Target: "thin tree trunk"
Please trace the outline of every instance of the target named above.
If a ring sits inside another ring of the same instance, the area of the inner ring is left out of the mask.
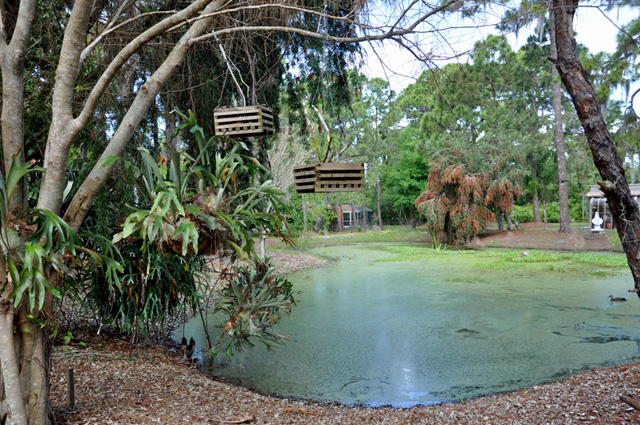
[[[356,227],[358,225],[358,221],[356,219],[356,212],[353,201],[350,205],[351,207],[351,215],[352,213],[351,220],[351,227],[352,229]]]
[[[342,219],[343,221],[342,212],[337,198],[336,196],[335,204],[337,219],[338,232],[342,232],[343,230],[343,224]]]
[[[13,289],[10,281],[0,296],[0,385],[0,422],[11,424],[27,424],[30,419],[32,423],[47,424],[46,412],[48,399],[48,374],[46,353],[37,351],[32,359],[32,353],[24,350],[23,342],[36,340],[40,334],[26,335],[27,330],[32,330],[28,326],[34,322],[26,319],[24,314],[17,314],[7,296]],[[9,171],[12,160],[17,155],[24,163],[24,59],[35,19],[37,0],[25,0],[20,2],[16,22],[12,32],[2,24],[0,28],[0,68],[2,75],[2,114],[0,118],[5,173]],[[17,185],[9,202],[8,209],[10,213],[16,214],[27,206],[26,180]],[[0,252],[0,282],[6,283],[6,264],[4,254]],[[38,366],[34,366],[30,361],[46,360]],[[34,375],[34,381],[26,381],[23,377]],[[5,16],[0,15],[0,19],[5,23]]]
[[[24,163],[24,129],[23,125],[24,115],[24,57],[26,53],[35,18],[37,0],[26,0],[20,2],[16,23],[12,34],[4,34],[9,29],[2,27],[0,37],[0,68],[2,75],[2,112],[0,119],[5,174],[9,169],[14,156],[19,155]],[[15,187],[10,203],[9,210],[14,213],[24,209],[27,202],[26,179]],[[0,14],[0,19],[6,18]]]
[[[553,94],[552,99],[552,104],[554,111],[554,138],[556,149],[558,168],[559,192],[559,206],[560,210],[559,233],[570,233],[570,220],[568,200],[568,187],[564,136],[563,131],[563,122],[561,98],[562,98],[561,88],[557,80],[558,72],[554,64],[552,64],[551,69],[552,90]],[[557,58],[557,49],[556,36],[553,29],[555,24],[553,13],[550,13],[550,58]]]
[[[534,220],[535,223],[539,223],[541,222],[540,209],[540,204],[539,200],[538,191],[534,192],[532,200],[533,204],[533,208]]]
[[[575,107],[591,149],[595,164],[602,179],[599,183],[606,198],[634,280],[635,291],[640,295],[640,237],[640,211],[630,192],[623,165],[604,120],[595,91],[587,79],[585,72],[580,61],[572,29],[573,19],[578,2],[574,0],[552,0],[551,10],[556,23],[554,27],[558,51],[556,64],[558,71]]]
[[[366,227],[368,223],[368,219],[367,215],[365,199],[366,199],[364,192],[363,193],[362,213],[361,215],[362,227]]]
[[[499,213],[497,214],[496,215],[498,227],[498,230],[504,230],[503,217],[501,213]]]
[[[504,213],[504,216],[507,223],[507,227],[509,231],[513,231],[514,229],[513,224],[509,215],[507,214],[509,213]]]
[[[543,200],[543,213],[544,225],[544,229],[545,231],[548,230],[547,219],[546,202],[546,200]]]
[[[305,199],[305,194],[301,194],[302,201],[303,221],[303,229],[304,233],[308,233],[308,226],[307,211]]]
[[[635,174],[636,174],[634,169],[635,159],[635,149],[631,148],[630,155],[630,172],[631,184],[635,184]]]
[[[381,191],[380,182],[376,180],[376,196],[377,204],[378,222],[379,228],[382,232],[383,228],[383,223],[381,213]]]

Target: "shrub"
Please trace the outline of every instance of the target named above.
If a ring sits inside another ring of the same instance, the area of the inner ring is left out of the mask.
[[[522,206],[514,205],[511,215],[512,219],[520,223],[529,222],[533,222],[534,220],[533,208],[532,204],[527,204]]]
[[[531,204],[527,204],[522,206],[515,205],[511,214],[512,218],[518,222],[534,222],[533,205]],[[551,202],[546,204],[547,220],[548,223],[558,223],[560,214],[559,209],[559,202]],[[541,202],[540,207],[540,212],[541,220],[544,221],[543,206]],[[581,211],[580,209],[579,214],[578,218],[581,218]],[[570,218],[574,219],[573,214]]]

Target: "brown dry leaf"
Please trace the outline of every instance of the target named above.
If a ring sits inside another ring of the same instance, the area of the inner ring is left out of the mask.
[[[209,422],[210,421],[223,424],[240,424],[249,423],[255,421],[255,417],[256,416],[252,415],[243,419],[229,421],[225,420],[213,419],[209,419]]]

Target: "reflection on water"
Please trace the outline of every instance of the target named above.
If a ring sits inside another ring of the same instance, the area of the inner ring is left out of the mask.
[[[339,259],[326,268],[301,272],[290,276],[296,290],[300,291],[298,305],[276,330],[280,334],[291,335],[291,342],[272,353],[258,346],[247,356],[238,356],[231,362],[220,360],[213,373],[258,390],[283,396],[372,405],[408,406],[466,399],[471,397],[514,390],[557,379],[582,370],[621,363],[639,355],[638,299],[633,297],[625,303],[612,304],[607,298],[609,294],[623,294],[632,286],[628,270],[607,278],[570,277],[563,275],[505,272],[474,267],[484,259],[450,256],[419,262],[373,262],[374,259],[394,255],[371,247],[347,246],[319,249],[318,253],[328,254]],[[203,333],[199,319],[188,323],[187,335]],[[216,336],[221,329],[215,328],[210,331]],[[205,345],[201,336],[197,346]]]

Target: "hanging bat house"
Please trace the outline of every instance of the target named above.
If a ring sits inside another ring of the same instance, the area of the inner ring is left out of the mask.
[[[294,182],[296,192],[302,193],[354,192],[359,191],[364,191],[364,163],[313,163],[311,164],[294,167]]]
[[[241,137],[261,136],[272,135],[274,132],[273,113],[271,108],[263,105],[255,105],[244,107],[226,107],[216,108],[214,112],[215,134],[218,136]]]

